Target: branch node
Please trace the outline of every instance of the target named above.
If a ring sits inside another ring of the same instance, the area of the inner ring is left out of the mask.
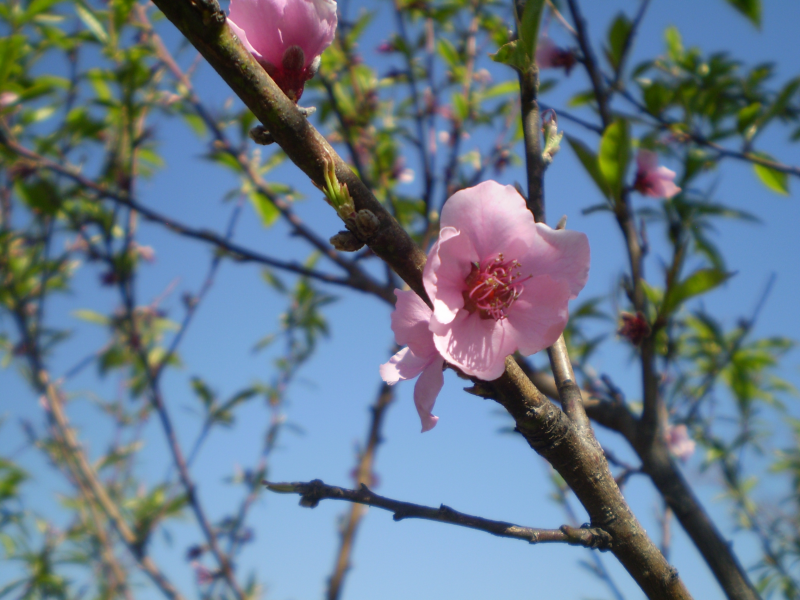
[[[249,130],[249,136],[256,144],[263,145],[269,145],[275,142],[273,135],[268,130],[265,126],[259,125]]]
[[[191,4],[201,15],[203,24],[207,26],[213,24],[219,27],[225,24],[226,16],[219,4],[216,0],[191,0]]]
[[[321,480],[316,479],[298,488],[301,493],[300,506],[311,508],[315,508],[323,497],[323,493],[325,485]]]

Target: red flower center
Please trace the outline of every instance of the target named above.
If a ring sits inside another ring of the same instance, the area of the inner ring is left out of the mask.
[[[473,262],[471,270],[465,280],[466,288],[463,292],[463,296],[466,310],[471,314],[477,311],[482,319],[503,320],[508,310],[522,292],[523,288],[522,284],[532,276],[520,277],[520,263],[516,260],[506,261],[501,252],[495,259],[490,261],[483,266]]]

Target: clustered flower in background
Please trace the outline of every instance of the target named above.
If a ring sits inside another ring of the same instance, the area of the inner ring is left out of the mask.
[[[577,62],[577,58],[575,52],[569,49],[565,49],[558,46],[546,35],[542,35],[539,39],[536,52],[535,60],[539,69],[552,69],[563,68],[568,76],[572,68]]]
[[[304,89],[305,82],[315,75],[319,67],[321,53],[333,42],[337,25],[337,3],[332,0],[231,0],[228,21],[231,28],[246,48],[259,62],[288,97],[295,102],[299,101]]]
[[[696,447],[696,442],[689,437],[688,429],[685,424],[680,424],[673,426],[668,424],[665,433],[665,437],[670,454],[684,462],[688,460],[694,452]]]
[[[680,192],[681,188],[674,184],[676,173],[668,168],[658,165],[658,157],[656,153],[645,149],[640,149],[637,156],[637,172],[633,187],[637,191],[646,196],[658,198],[671,198]]]
[[[423,279],[433,310],[412,292],[397,292],[398,302],[392,318],[392,327],[398,344],[407,346],[381,367],[381,376],[389,384],[421,375],[415,387],[415,401],[425,432],[437,423],[430,411],[443,384],[441,370],[445,360],[466,374],[485,380],[495,380],[505,371],[505,358],[517,351],[524,355],[530,355],[553,344],[561,334],[568,321],[568,301],[576,297],[587,281],[590,256],[588,241],[583,233],[564,230],[554,230],[534,220],[523,199],[513,187],[488,181],[471,188],[461,190],[448,199],[442,211],[439,237],[429,253]]]

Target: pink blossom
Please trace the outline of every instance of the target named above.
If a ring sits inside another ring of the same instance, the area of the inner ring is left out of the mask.
[[[315,74],[319,66],[319,56],[333,41],[337,24],[337,3],[332,0],[231,0],[228,24],[246,48],[251,52],[289,98],[297,102],[302,94],[305,82]]]
[[[19,98],[19,95],[15,93],[6,91],[6,92],[0,93],[0,109],[5,108],[16,102]]]
[[[570,71],[577,61],[573,51],[558,47],[548,36],[544,35],[539,38],[536,52],[535,61],[540,69],[564,68],[567,75],[569,75]]]
[[[133,249],[136,255],[143,260],[152,264],[155,260],[155,250],[150,246],[143,246],[133,241]]]
[[[667,425],[665,436],[669,452],[675,457],[685,462],[695,452],[696,442],[689,437],[687,427],[683,423],[675,426]]]
[[[553,344],[561,334],[568,320],[568,301],[576,297],[587,281],[590,257],[588,241],[583,233],[553,229],[534,220],[523,199],[513,187],[487,181],[474,187],[459,191],[447,200],[442,210],[440,236],[430,252],[423,276],[425,288],[433,304],[433,314],[429,325],[435,347],[445,360],[457,366],[466,374],[486,380],[497,379],[504,371],[505,357],[518,351],[527,356]]]
[[[443,372],[444,361],[437,351],[429,327],[432,311],[415,292],[396,290],[397,304],[391,318],[395,339],[398,344],[407,346],[394,355],[390,361],[380,366],[380,373],[383,380],[390,385],[419,376],[414,391],[414,402],[421,420],[423,432],[433,429],[439,419],[431,413],[439,392],[443,385]]]
[[[216,577],[214,573],[206,567],[201,564],[198,561],[194,560],[190,562],[190,564],[194,571],[197,582],[200,585],[207,585],[213,583]]]
[[[676,173],[668,168],[658,165],[657,153],[640,148],[637,157],[637,173],[633,188],[644,195],[657,198],[671,198],[680,192],[681,188],[674,184]]]

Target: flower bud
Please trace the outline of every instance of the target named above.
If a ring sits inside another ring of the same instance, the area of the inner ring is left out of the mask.
[[[228,22],[232,30],[289,98],[295,102],[299,100],[307,80],[314,76],[319,67],[319,56],[333,41],[337,24],[337,3],[332,0],[231,0]]]
[[[363,209],[356,213],[355,221],[358,232],[364,239],[368,239],[376,234],[380,226],[380,222],[377,216],[369,210]]]
[[[620,326],[617,332],[620,336],[626,338],[635,346],[641,345],[642,341],[650,335],[651,331],[650,325],[642,312],[638,312],[634,314],[623,311],[620,315]]]
[[[344,252],[353,252],[357,251],[363,247],[364,243],[357,238],[351,231],[341,231],[330,238],[330,242],[336,250]]]

